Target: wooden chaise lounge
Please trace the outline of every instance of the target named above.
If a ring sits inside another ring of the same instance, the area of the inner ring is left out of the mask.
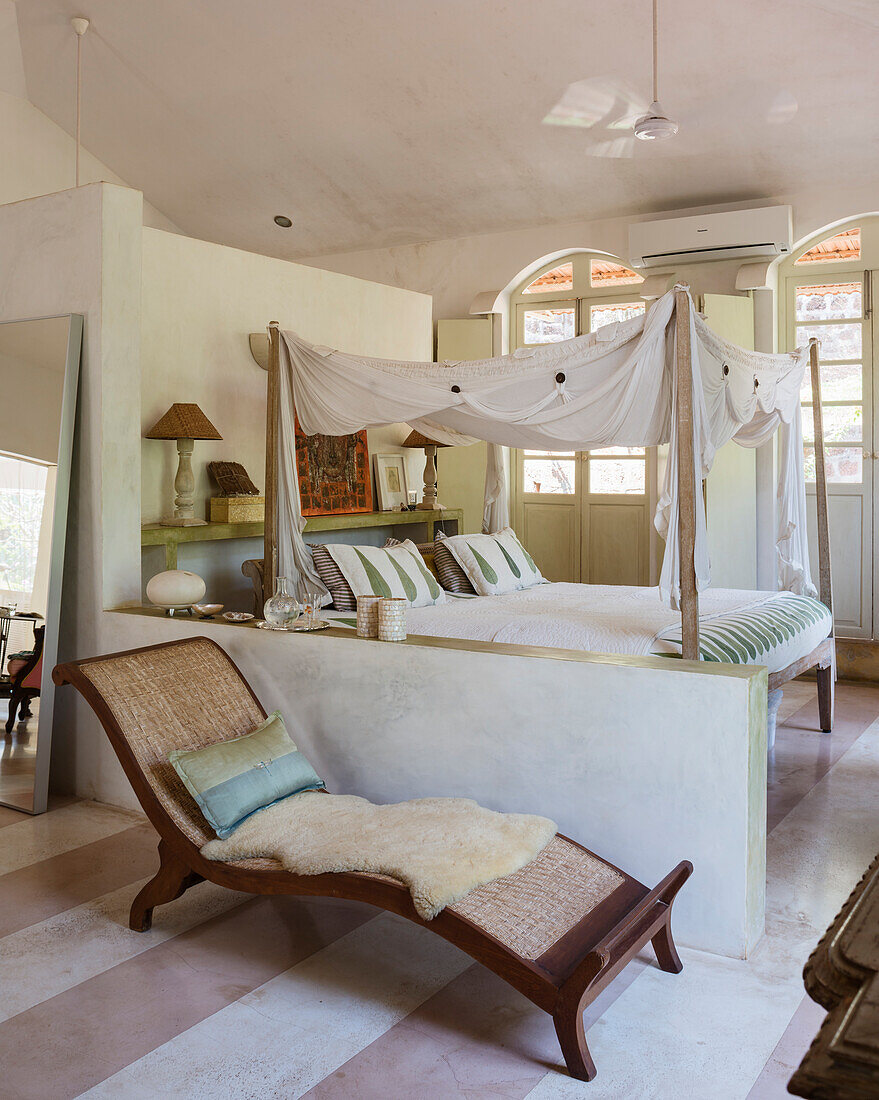
[[[250,733],[267,715],[246,680],[222,648],[207,638],[195,638],[59,665],[52,672],[56,685],[73,684],[97,714],[144,810],[159,835],[160,869],[133,900],[129,927],[140,932],[150,929],[154,907],[180,897],[189,887],[205,879],[232,889],[251,893],[329,896],[365,902],[402,916],[437,933],[486,966],[551,1015],[570,1075],[588,1081],[597,1073],[585,1040],[582,1011],[650,939],[662,970],[677,974],[682,967],[673,942],[670,921],[673,900],[693,869],[683,861],[652,890],[568,838],[558,835],[527,868],[471,892],[426,924],[416,913],[407,888],[392,878],[363,872],[296,876],[271,859],[250,859],[229,863],[211,862],[200,855],[200,847],[214,835],[166,758],[172,749],[192,749]]]

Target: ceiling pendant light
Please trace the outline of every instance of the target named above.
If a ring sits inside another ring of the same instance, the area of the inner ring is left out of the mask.
[[[636,121],[633,128],[635,137],[644,141],[664,140],[673,136],[678,132],[678,124],[667,116],[659,101],[658,82],[658,0],[653,0],[653,101],[645,114]]]

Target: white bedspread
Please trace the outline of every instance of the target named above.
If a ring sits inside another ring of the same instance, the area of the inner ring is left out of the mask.
[[[680,652],[680,614],[662,604],[658,588],[551,583],[499,596],[452,598],[442,605],[407,610],[407,629],[410,634],[551,647],[584,651],[641,655]],[[830,632],[830,616],[819,602],[789,593],[712,589],[700,593],[700,621],[742,633],[741,663],[765,664],[772,673],[813,650]],[[754,628],[741,625],[743,611],[753,623],[755,610],[758,617],[782,626],[779,638],[761,638],[749,653],[746,631]],[[803,606],[803,600],[814,614],[799,623],[791,612]],[[703,653],[706,659],[733,660],[716,651]]]

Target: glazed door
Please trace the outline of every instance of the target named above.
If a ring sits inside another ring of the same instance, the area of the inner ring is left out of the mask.
[[[593,451],[546,452],[534,450],[516,452],[514,508],[514,525],[545,575],[552,580],[604,584],[648,585],[650,570],[650,503],[655,497],[655,451],[628,447],[614,447]],[[645,312],[645,302],[635,298],[592,301],[586,298],[555,301],[551,304],[523,303],[517,307],[517,344],[524,347],[566,339]]]
[[[827,275],[796,275],[788,280],[788,347],[802,346],[814,335],[820,340],[819,348],[828,496],[834,614],[838,632],[845,637],[870,638],[873,634],[873,600],[874,582],[873,549],[875,516],[873,474],[875,462],[873,371],[874,333],[868,301],[872,271]],[[817,578],[818,563],[815,506],[815,469],[811,386],[807,377],[802,396],[810,551],[813,579]]]

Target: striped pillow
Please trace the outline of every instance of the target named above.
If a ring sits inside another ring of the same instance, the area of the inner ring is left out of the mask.
[[[477,594],[483,596],[508,593],[546,582],[531,557],[519,541],[511,527],[494,534],[457,535],[447,538],[443,543],[466,574]]]
[[[328,544],[326,548],[342,573],[354,596],[374,595],[407,599],[412,607],[429,606],[445,602],[445,594],[437,581],[426,567],[414,543],[408,540],[399,545],[387,548],[341,544]]]
[[[460,595],[476,595],[475,589],[461,566],[444,544],[447,537],[444,533],[438,531],[435,536],[434,549],[434,560],[435,570],[442,586],[446,591]]]
[[[311,548],[313,562],[322,582],[328,590],[332,598],[333,607],[340,611],[356,611],[356,598],[350,586],[327,548],[325,544],[313,544]]]
[[[250,734],[225,742],[220,742],[192,751],[174,750],[168,758],[218,837],[226,839],[242,821],[256,811],[290,795],[323,787],[323,782],[289,736],[280,713],[276,711]]]

